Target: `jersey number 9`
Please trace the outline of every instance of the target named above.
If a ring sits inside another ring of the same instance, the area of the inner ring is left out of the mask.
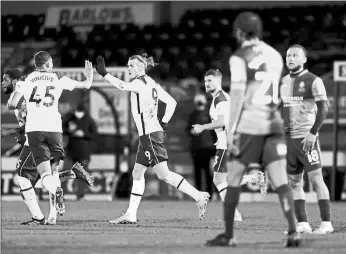
[[[35,93],[37,92],[37,87],[37,86],[36,85],[33,89],[32,93],[30,97],[29,102],[35,102],[37,107],[39,107],[42,100],[42,99],[49,98],[50,98],[50,102],[48,102],[45,100],[44,99],[43,106],[47,107],[51,107],[54,103],[55,99],[54,95],[50,93],[50,90],[54,89],[56,87],[52,86],[47,86],[46,88],[46,92],[44,98],[40,98],[40,95]]]

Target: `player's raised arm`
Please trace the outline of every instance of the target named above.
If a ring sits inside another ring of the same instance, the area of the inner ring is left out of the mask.
[[[138,92],[138,87],[134,85],[130,85],[130,84],[123,81],[113,76],[107,72],[104,59],[102,56],[98,56],[96,60],[97,61],[96,70],[101,76],[102,76],[115,87],[123,91]]]
[[[82,81],[77,81],[69,78],[65,76],[60,79],[59,82],[63,88],[63,89],[71,91],[75,88],[83,88],[88,89],[91,87],[93,80],[93,67],[91,62],[87,60],[85,62],[85,67],[83,72],[86,78],[86,80]]]
[[[244,60],[239,57],[235,56],[231,56],[229,63],[230,65],[231,78],[230,91],[231,100],[230,107],[230,119],[229,121],[230,135],[227,135],[230,143],[232,144],[233,134],[235,133],[238,122],[240,117],[244,102],[247,76],[246,71],[246,64]]]
[[[166,104],[166,110],[164,115],[161,120],[161,122],[166,123],[168,123],[172,117],[175,111],[177,103],[175,99],[169,94],[159,85],[157,85],[157,95],[159,99],[160,100]]]

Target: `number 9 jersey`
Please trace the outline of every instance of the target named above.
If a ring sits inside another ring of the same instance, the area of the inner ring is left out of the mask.
[[[59,79],[56,73],[41,71],[36,70],[27,77],[24,82],[18,80],[16,91],[22,93],[27,104],[27,108],[26,125],[25,129],[26,133],[35,131],[48,132],[58,132],[62,133],[62,123],[61,116],[58,110],[58,102],[63,90],[67,90],[72,91],[78,82],[67,77]]]
[[[283,121],[277,108],[279,101],[279,85],[283,68],[283,61],[281,55],[274,48],[260,40],[247,41],[234,53],[230,59],[231,81],[233,87],[239,83],[246,84],[245,93],[245,99],[240,117],[238,123],[236,131],[239,133],[255,135],[265,135],[273,133],[283,132]]]

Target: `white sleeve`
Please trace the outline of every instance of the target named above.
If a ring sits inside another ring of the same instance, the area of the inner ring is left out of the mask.
[[[169,94],[159,85],[156,87],[158,95],[159,100],[160,100],[166,104],[166,110],[164,115],[162,119],[162,122],[168,123],[173,115],[177,104],[176,100]]]
[[[323,82],[321,78],[318,77],[313,81],[311,89],[312,90],[312,94],[314,98],[315,101],[328,100],[326,90]]]
[[[74,90],[77,85],[78,87],[78,85],[80,82],[69,78],[65,76],[63,77],[62,78],[58,80],[58,87],[64,90],[68,90],[70,91]]]
[[[136,79],[129,83],[127,83],[115,77],[108,73],[104,78],[108,81],[115,87],[123,91],[128,91],[138,93],[143,85],[141,81],[137,79]]]
[[[241,89],[241,90],[245,89],[245,85],[247,80],[246,66],[246,62],[241,58],[237,56],[231,56],[229,63],[230,67],[231,81],[231,89]]]

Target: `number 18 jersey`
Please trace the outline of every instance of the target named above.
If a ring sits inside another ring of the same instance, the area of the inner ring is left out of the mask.
[[[231,76],[237,75],[236,81],[231,77],[232,81],[232,85],[238,82],[246,84],[245,96],[245,100],[236,131],[240,133],[255,135],[266,135],[278,132],[283,132],[283,122],[277,108],[279,101],[278,96],[279,84],[283,67],[283,61],[281,55],[273,48],[259,39],[254,41],[246,41],[233,55],[230,60]]]
[[[18,81],[16,90],[22,94],[27,104],[27,111],[25,131],[28,132],[38,131],[47,132],[58,132],[62,133],[62,123],[61,116],[58,110],[58,102],[63,90],[68,90],[72,91],[78,82],[66,77],[59,79],[56,73],[39,71],[35,71],[26,78],[24,82]]]

